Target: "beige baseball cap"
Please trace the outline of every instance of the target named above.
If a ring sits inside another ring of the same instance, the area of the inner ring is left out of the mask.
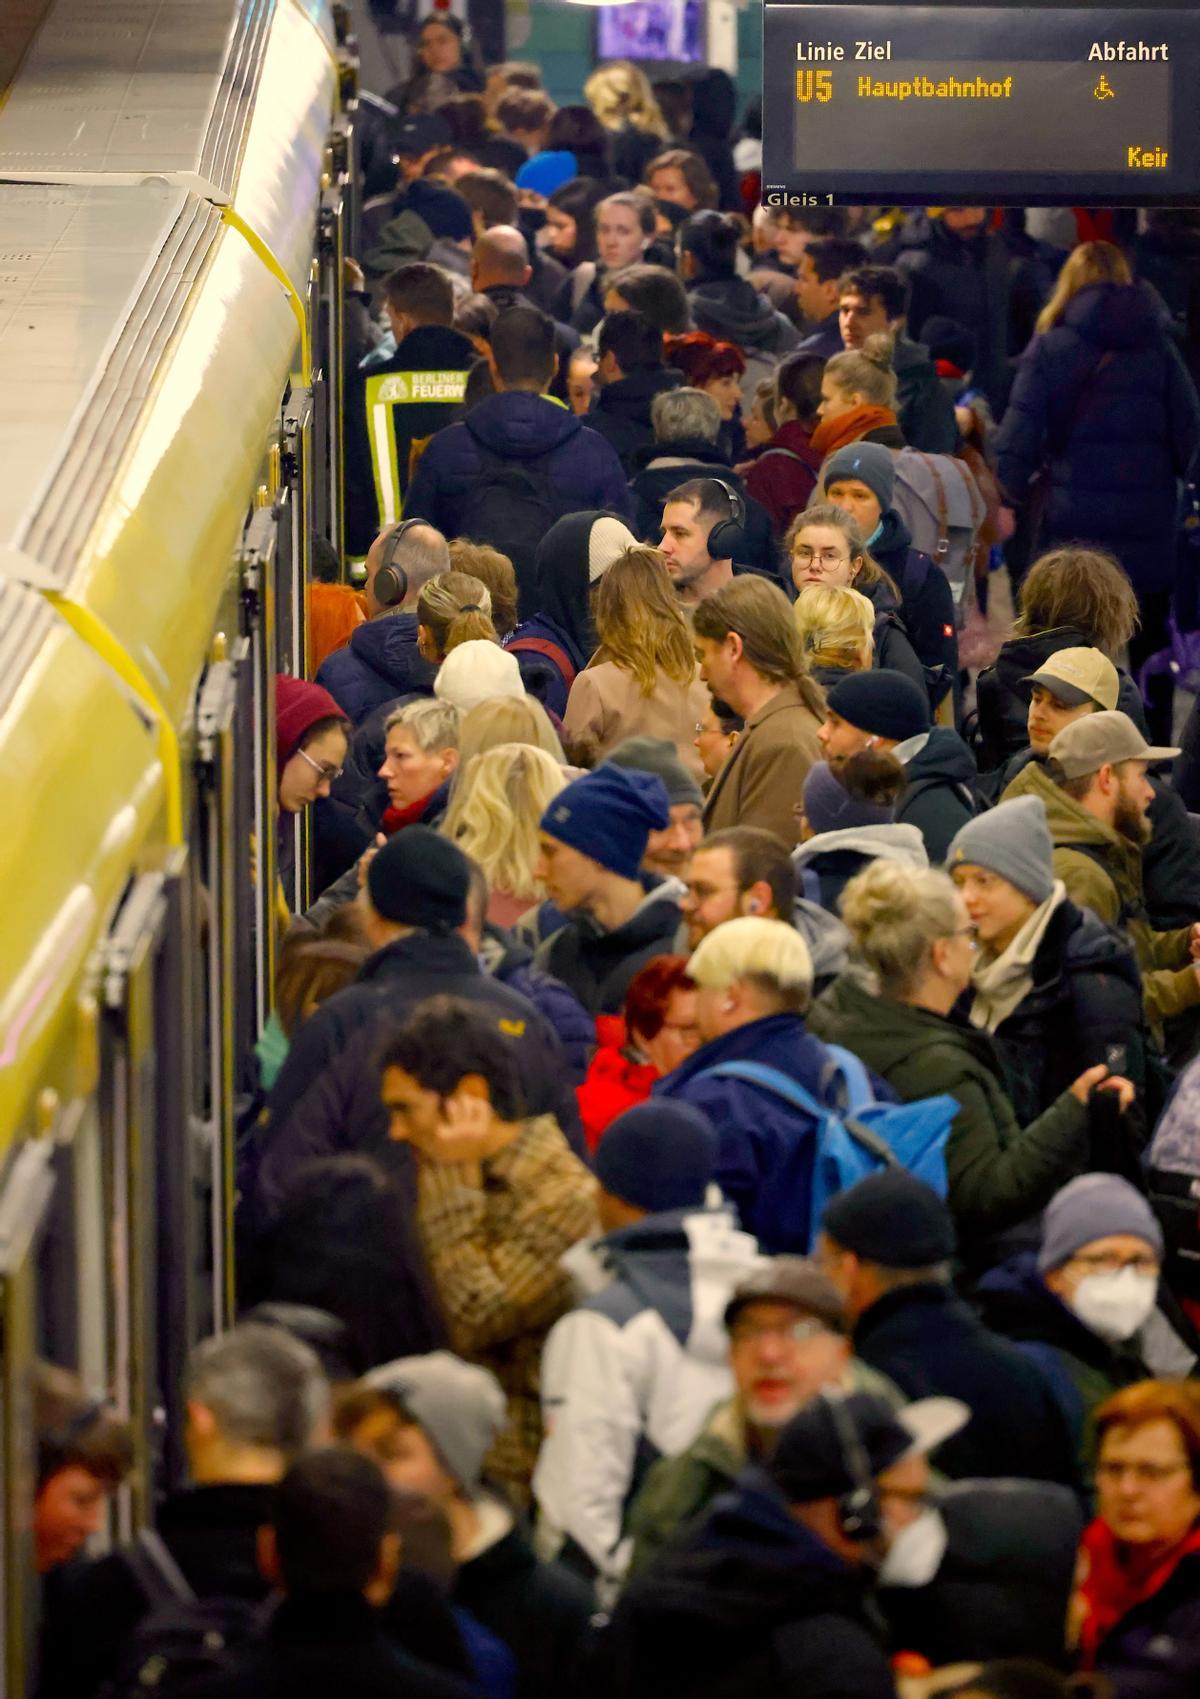
[[[1025,685],[1042,684],[1066,707],[1080,706],[1089,701],[1096,703],[1102,710],[1113,710],[1117,706],[1119,691],[1119,675],[1112,661],[1095,647],[1075,647],[1061,650],[1052,655],[1035,673],[1022,680]]]
[[[1106,764],[1135,760],[1154,762],[1172,760],[1181,753],[1179,748],[1149,746],[1132,720],[1122,712],[1102,711],[1073,722],[1058,733],[1049,746],[1048,755],[1058,763],[1067,778],[1082,777],[1097,771]]]

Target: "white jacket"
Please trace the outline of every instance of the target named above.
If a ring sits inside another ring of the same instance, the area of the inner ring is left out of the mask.
[[[546,1434],[532,1481],[539,1517],[538,1550],[550,1556],[571,1540],[605,1579],[618,1579],[627,1565],[630,1542],[621,1540],[623,1513],[636,1479],[656,1456],[678,1454],[696,1438],[713,1406],[733,1390],[723,1313],[731,1292],[761,1261],[755,1238],[739,1229],[728,1208],[660,1213],[571,1252],[563,1261],[577,1280],[595,1287],[598,1278],[606,1283],[554,1326],[543,1349],[541,1391]]]

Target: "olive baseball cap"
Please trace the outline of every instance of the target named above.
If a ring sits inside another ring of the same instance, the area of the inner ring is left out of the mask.
[[[1052,655],[1035,673],[1021,680],[1024,685],[1041,684],[1066,707],[1075,707],[1091,701],[1103,710],[1114,710],[1117,706],[1119,691],[1119,675],[1112,661],[1095,647],[1075,647],[1061,650]]]
[[[1149,746],[1131,719],[1120,711],[1103,711],[1073,722],[1058,733],[1049,746],[1048,755],[1058,763],[1067,778],[1072,779],[1089,775],[1109,763],[1115,764],[1130,760],[1153,762],[1172,760],[1182,752],[1178,747]]]

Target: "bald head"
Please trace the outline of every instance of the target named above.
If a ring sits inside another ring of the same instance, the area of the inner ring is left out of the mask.
[[[389,542],[398,528],[390,525],[375,538],[364,563],[366,576],[364,590],[371,618],[414,608],[420,591],[432,578],[452,569],[447,542],[441,532],[431,525],[422,522],[408,525],[390,553],[390,565],[404,572],[407,580],[407,591],[401,603],[380,603],[375,596],[376,578],[387,554]]]
[[[497,225],[488,230],[476,240],[472,254],[472,284],[477,293],[499,285],[521,288],[529,281],[531,274],[527,242],[521,231],[510,225]]]

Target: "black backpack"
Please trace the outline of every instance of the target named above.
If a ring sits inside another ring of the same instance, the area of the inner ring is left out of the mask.
[[[570,501],[564,501],[542,463],[502,459],[479,447],[481,468],[467,495],[458,526],[458,534],[501,550],[512,562],[519,587],[519,617],[524,620],[539,612],[535,574],[537,549],[547,531],[559,519],[575,509]]]
[[[165,1543],[155,1532],[147,1530],[119,1554],[151,1607],[127,1639],[116,1674],[101,1688],[101,1699],[172,1699],[201,1678],[231,1671],[240,1652],[262,1642],[271,1606],[231,1597],[198,1598]]]

